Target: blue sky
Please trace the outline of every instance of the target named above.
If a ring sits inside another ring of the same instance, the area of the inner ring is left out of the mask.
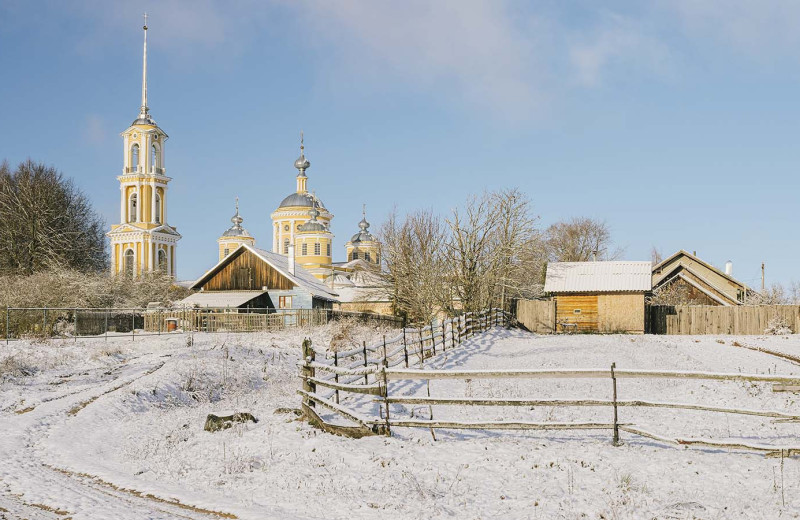
[[[653,245],[667,255],[683,247],[720,267],[730,258],[736,276],[752,285],[760,284],[760,264],[765,261],[768,283],[800,280],[797,273],[800,109],[800,3],[787,0],[756,2],[741,0],[589,1],[443,1],[325,0],[79,2],[0,0],[0,157],[14,164],[28,157],[51,164],[75,179],[111,225],[118,219],[118,176],[122,166],[121,133],[137,115],[140,95],[142,11],[149,12],[149,103],[153,117],[170,136],[166,159],[171,178],[169,220],[184,235],[179,248],[179,278],[195,278],[216,261],[216,239],[228,226],[237,194],[246,226],[263,247],[271,244],[269,216],[283,197],[294,190],[299,130],[305,130],[310,186],[334,214],[335,257],[343,259],[345,242],[356,230],[363,202],[376,229],[394,205],[402,211],[431,207],[445,213],[473,192],[517,186],[531,196],[542,227],[574,215],[605,219],[625,259],[648,260]]]

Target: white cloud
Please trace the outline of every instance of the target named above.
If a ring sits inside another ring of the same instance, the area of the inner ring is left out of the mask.
[[[672,67],[672,60],[669,49],[643,26],[641,21],[614,14],[605,14],[600,17],[600,22],[592,29],[574,36],[569,46],[569,60],[577,83],[586,87],[595,87],[602,83],[605,75],[616,69],[625,66],[640,70],[647,70],[658,75],[667,75]]]

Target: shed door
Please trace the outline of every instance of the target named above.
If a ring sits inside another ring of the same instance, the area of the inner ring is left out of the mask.
[[[598,331],[598,299],[597,295],[559,295],[556,300],[556,319],[558,331],[565,330],[572,330],[571,327],[562,327],[563,323],[576,324],[578,330],[584,331]]]

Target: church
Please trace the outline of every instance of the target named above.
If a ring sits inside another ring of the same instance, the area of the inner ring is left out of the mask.
[[[218,262],[190,287],[198,291],[179,303],[194,306],[236,308],[320,308],[392,313],[388,294],[380,288],[381,244],[370,232],[365,210],[357,231],[345,245],[346,262],[333,262],[334,235],[330,228],[334,216],[318,196],[308,189],[308,171],[312,165],[305,155],[304,137],[300,134],[300,155],[293,163],[297,171],[295,191],[285,196],[271,216],[272,242],[270,251],[256,247],[256,239],[244,227],[237,197],[232,225],[217,238]],[[122,174],[117,177],[120,187],[120,219],[107,234],[111,244],[111,264],[113,273],[137,277],[149,272],[163,272],[175,278],[177,274],[177,244],[181,237],[176,228],[167,223],[167,190],[171,178],[166,175],[165,146],[168,136],[151,117],[147,99],[147,26],[145,17],[144,32],[141,105],[138,116],[122,134],[124,148]]]

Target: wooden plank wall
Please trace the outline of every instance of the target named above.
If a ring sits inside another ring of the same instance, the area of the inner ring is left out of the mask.
[[[579,331],[599,331],[598,304],[598,295],[594,294],[571,294],[569,295],[560,295],[555,298],[556,302],[556,323],[559,331],[562,323],[576,324]]]
[[[686,335],[720,334],[741,335],[762,335],[773,319],[779,318],[796,334],[800,329],[800,305],[765,305],[758,306],[648,306],[648,332],[655,334]]]
[[[244,290],[259,290],[265,287],[272,289],[290,290],[294,287],[293,283],[279,273],[268,264],[249,251],[245,250],[225,265],[204,284],[202,288],[207,291]]]
[[[517,315],[517,319],[524,327],[532,332],[543,334],[549,334],[554,332],[555,322],[555,300],[518,300],[516,309]]]

